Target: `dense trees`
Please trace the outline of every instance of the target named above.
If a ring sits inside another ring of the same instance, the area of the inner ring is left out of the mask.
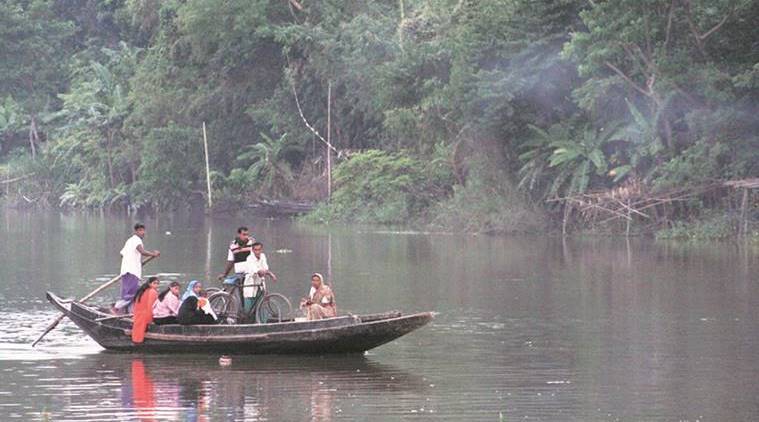
[[[213,185],[222,202],[241,202],[252,195],[325,199],[325,144],[304,124],[304,120],[327,138],[327,92],[331,87],[331,142],[339,153],[333,201],[320,207],[316,219],[400,222],[415,219],[472,230],[534,230],[567,213],[561,198],[590,191],[613,190],[633,182],[649,191],[759,175],[759,125],[755,117],[759,95],[759,4],[751,0],[632,0],[608,1],[550,0],[392,0],[371,2],[280,0],[115,0],[11,0],[0,6],[0,52],[5,59],[0,64],[0,161],[8,178],[34,173],[8,189],[11,198],[57,206],[172,208],[204,194],[200,123],[208,123]],[[688,203],[677,217],[698,213],[702,206],[725,207],[725,201]]]

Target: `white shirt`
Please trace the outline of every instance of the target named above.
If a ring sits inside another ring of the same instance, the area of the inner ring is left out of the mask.
[[[260,258],[256,258],[255,254],[251,253],[245,262],[245,267],[244,269],[245,273],[251,274],[256,273],[261,270],[268,271],[269,268],[265,254],[263,253],[260,254]]]
[[[258,289],[258,285],[261,285],[263,281],[263,277],[258,276],[257,272],[261,270],[268,271],[269,269],[265,254],[261,252],[260,258],[256,258],[255,254],[251,253],[245,262],[244,272],[250,275],[245,278],[243,289],[243,297],[254,297],[257,293]]]
[[[143,245],[142,239],[135,234],[126,241],[120,253],[122,258],[120,274],[131,273],[140,279],[142,275],[141,253],[137,249],[137,247]]]

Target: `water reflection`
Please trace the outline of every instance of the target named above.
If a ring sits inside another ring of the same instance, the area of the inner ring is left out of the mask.
[[[73,418],[111,415],[116,418],[135,418],[141,421],[152,421],[169,419],[196,422],[215,420],[296,420],[331,421],[363,403],[361,398],[370,395],[395,394],[419,394],[429,388],[421,377],[360,356],[314,357],[233,357],[232,365],[224,367],[219,365],[217,356],[193,355],[175,356],[121,355],[104,352],[81,360],[67,367],[67,373],[82,374],[98,373],[105,375],[112,387],[94,392],[87,386],[79,385],[77,391],[89,390],[87,403],[72,403],[59,409],[50,411],[50,416]],[[54,395],[53,389],[40,391],[40,395]]]

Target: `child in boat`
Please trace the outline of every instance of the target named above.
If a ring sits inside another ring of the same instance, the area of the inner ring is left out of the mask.
[[[314,273],[311,278],[311,288],[308,297],[301,300],[300,307],[306,314],[308,320],[315,320],[332,317],[336,317],[336,307],[334,295],[330,287],[323,282],[323,276],[318,273]]]
[[[217,319],[210,306],[204,292],[202,291],[202,287],[198,281],[192,281],[185,294],[178,312],[177,322],[183,325],[206,324],[213,324],[217,323]]]

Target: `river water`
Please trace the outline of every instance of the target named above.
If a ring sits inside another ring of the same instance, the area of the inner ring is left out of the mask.
[[[307,293],[310,272],[322,272],[331,280],[341,312],[366,313],[397,309],[407,312],[433,310],[440,313],[430,326],[360,356],[233,356],[231,366],[221,367],[214,355],[147,355],[107,353],[69,322],[63,323],[33,350],[29,345],[56,315],[43,296],[47,289],[65,297],[82,296],[115,275],[119,266],[119,251],[134,221],[124,217],[0,211],[0,297],[3,324],[0,333],[0,420],[112,420],[265,421],[395,420],[404,419],[508,421],[520,420],[759,421],[759,250],[734,243],[685,244],[656,242],[650,239],[571,239],[539,237],[457,236],[396,231],[367,227],[319,227],[250,217],[209,219],[191,215],[147,219],[146,247],[163,253],[144,270],[165,280],[209,279],[222,270],[227,246],[237,225],[245,222],[265,245],[270,265],[281,280],[270,288],[296,301]],[[116,288],[103,294],[103,303],[114,300]]]

